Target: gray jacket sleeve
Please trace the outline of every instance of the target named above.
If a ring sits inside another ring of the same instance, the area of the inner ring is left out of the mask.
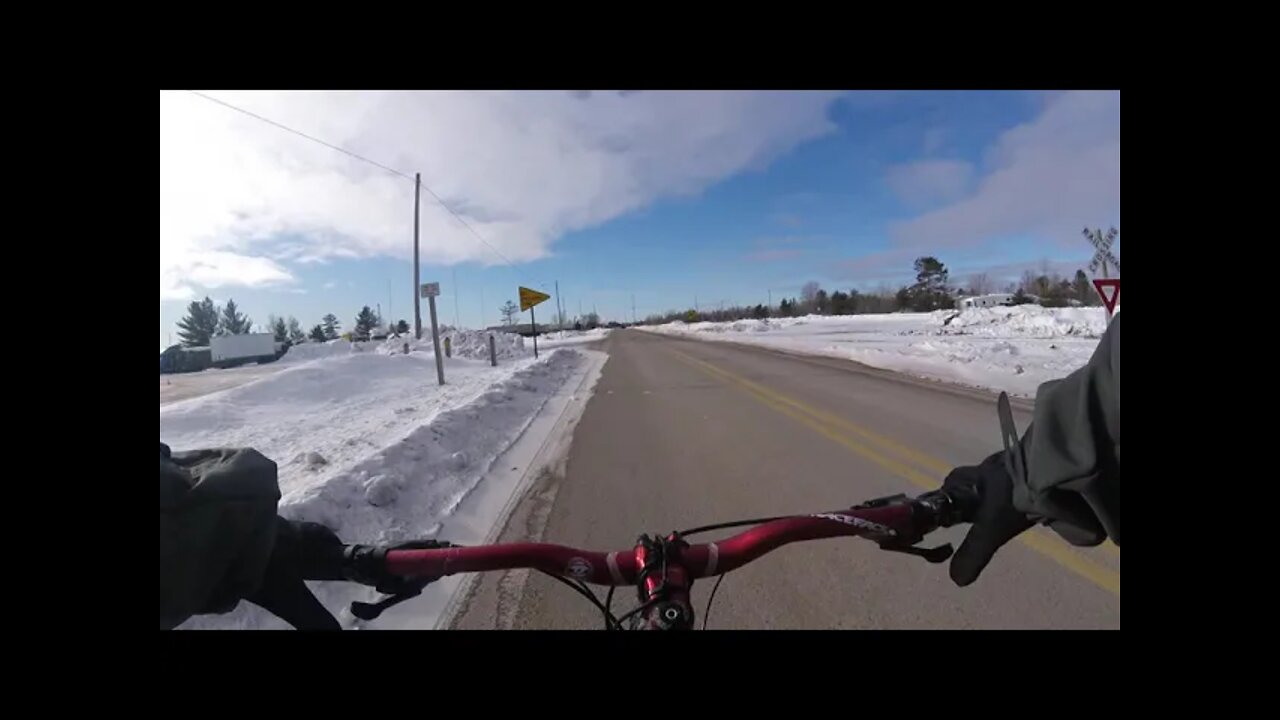
[[[1077,545],[1095,545],[1109,537],[1118,546],[1120,538],[1120,314],[1115,315],[1088,364],[1063,379],[1043,384],[1037,392],[1033,423],[1020,442],[1025,470],[1014,477],[1014,505],[1020,510],[1057,531],[1065,539]]]
[[[279,493],[276,464],[252,449],[220,449],[173,453],[162,442],[160,464],[160,629],[172,629],[194,614],[223,613],[233,610],[242,598],[253,594],[259,587],[274,546]]]

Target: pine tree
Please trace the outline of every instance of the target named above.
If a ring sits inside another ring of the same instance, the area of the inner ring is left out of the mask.
[[[954,303],[947,290],[948,272],[943,263],[933,256],[926,256],[915,259],[914,268],[917,274],[917,283],[909,290],[909,299],[912,309],[919,311],[929,311],[945,307]]]
[[[289,340],[294,343],[298,343],[304,341],[307,336],[303,331],[298,320],[294,316],[289,316],[287,324],[288,334]]]
[[[252,326],[252,321],[248,316],[239,312],[234,300],[229,299],[226,306],[222,310],[222,314],[220,322],[220,330],[226,334],[244,334],[249,332]]]
[[[326,315],[322,318],[322,322],[325,338],[328,340],[333,340],[339,337],[340,324],[336,316],[331,313]]]
[[[213,335],[217,332],[219,325],[219,309],[208,296],[198,303],[193,301],[188,305],[188,315],[178,322],[179,336],[183,345],[187,347],[208,346]]]
[[[268,315],[268,326],[273,333],[275,341],[283,343],[289,340],[288,326],[286,320],[282,317],[277,317]]]
[[[318,324],[311,329],[309,337],[312,341],[319,342],[324,342],[329,339],[323,326]]]
[[[377,325],[377,316],[369,306],[363,306],[355,321],[355,326],[353,332],[353,339],[365,341],[369,339],[370,333]]]

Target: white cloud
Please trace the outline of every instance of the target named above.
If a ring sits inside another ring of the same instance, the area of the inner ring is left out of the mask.
[[[166,258],[165,247],[161,242],[160,300],[187,300],[195,296],[192,284],[208,288],[217,288],[226,285],[241,285],[252,286],[292,281],[293,277],[287,270],[268,258],[239,255],[231,252],[210,249],[191,252],[183,248],[174,248],[168,255],[170,273],[166,273]]]
[[[914,208],[921,208],[957,200],[964,196],[973,185],[974,169],[970,163],[959,160],[943,160],[939,159],[891,166],[886,173],[886,181],[903,202]]]
[[[987,151],[984,163],[986,171],[975,191],[954,203],[893,226],[894,241],[904,247],[936,247],[940,245],[977,244],[992,238],[1023,234],[1057,241],[1065,245],[1080,242],[1081,228],[1120,224],[1120,98],[1118,92],[1067,92],[1049,96],[1042,114],[1033,121],[1008,130]]]
[[[689,92],[595,93],[580,98],[565,92],[254,92],[209,94],[407,173],[422,172],[422,180],[506,256],[517,263],[545,256],[556,239],[567,232],[600,224],[667,196],[695,193],[741,171],[758,168],[800,143],[834,130],[825,113],[834,93]],[[160,93],[161,234],[161,299],[191,297],[194,285],[290,283],[294,278],[284,263],[322,262],[332,257],[410,256],[413,221],[411,182],[186,92]],[[422,259],[428,263],[502,262],[424,192],[422,207]]]

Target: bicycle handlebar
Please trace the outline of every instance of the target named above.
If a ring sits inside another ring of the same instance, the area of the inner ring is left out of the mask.
[[[608,586],[637,585],[645,609],[655,605],[659,610],[645,616],[651,626],[684,627],[693,621],[687,593],[695,579],[728,573],[784,545],[801,541],[844,536],[863,536],[877,542],[882,549],[921,556],[931,563],[943,562],[952,554],[950,544],[927,549],[913,546],[934,529],[972,520],[979,498],[974,491],[946,487],[912,499],[899,494],[838,511],[700,528],[659,538],[641,537],[632,549],[604,553],[546,543],[518,543],[462,548],[430,540],[392,547],[350,546],[344,554],[345,575],[393,595],[376,604],[353,603],[352,610],[361,619],[373,619],[385,608],[419,594],[428,582],[458,573],[529,568],[541,571],[558,578]],[[723,540],[690,546],[683,538],[688,535],[741,524],[756,524],[753,528]],[[607,621],[613,617],[603,605]],[[583,587],[582,592],[595,600]]]
[[[727,539],[684,547],[680,558],[693,579],[730,572],[786,544],[802,541],[843,536],[865,536],[886,545],[908,547],[940,525],[922,513],[922,505],[916,500],[780,519],[765,523]],[[386,570],[393,575],[408,577],[422,576],[441,577],[460,573],[515,569],[535,569],[603,586],[625,586],[637,583],[639,567],[636,548],[610,552],[590,551],[561,545],[540,543],[513,543],[500,545],[430,549],[394,550],[386,553]],[[950,552],[925,555],[926,559],[939,562],[950,556]]]

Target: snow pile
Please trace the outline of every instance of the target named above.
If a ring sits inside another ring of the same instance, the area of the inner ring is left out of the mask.
[[[943,311],[948,317],[955,316],[951,321],[940,328],[942,334],[964,334],[988,337],[1012,337],[1017,336],[1043,338],[1070,337],[1100,337],[1106,328],[1107,320],[1105,310],[1101,308],[1046,308],[1035,305],[1024,305],[1012,307],[978,308],[964,310],[957,315],[952,311]]]
[[[489,356],[488,338],[491,334],[495,339],[495,348],[499,359],[521,357],[533,351],[524,337],[515,333],[493,332],[459,329],[451,329],[442,334],[442,343],[445,336],[451,338],[453,356],[458,357],[487,360]]]
[[[841,316],[814,316],[728,322],[673,323],[640,328],[649,332],[765,346],[797,353],[845,358],[879,368],[1030,397],[1043,382],[1065,376],[1087,362],[1107,324],[1103,308],[1044,308],[1037,305],[912,313]]]
[[[340,339],[323,342],[309,342],[292,345],[285,353],[278,362],[293,364],[307,362],[324,358],[340,357],[366,351],[370,343],[359,342],[355,343]]]
[[[557,350],[537,361],[527,358],[490,368],[487,361],[446,360],[447,385],[439,388],[434,381],[434,357],[414,352],[409,355],[358,354],[308,363],[228,391],[161,408],[161,439],[176,450],[220,446],[253,446],[278,463],[281,492],[280,513],[288,518],[323,522],[349,543],[377,543],[432,536],[466,496],[481,484],[495,459],[510,447],[539,413],[547,399],[574,373],[583,357],[573,350]],[[193,617],[182,628],[284,628],[284,623],[246,602],[230,615]],[[357,623],[346,608],[352,600],[374,601],[378,593],[352,583],[312,583],[319,598],[347,627]]]
[[[607,328],[596,328],[585,331],[567,330],[539,335],[538,340],[539,347],[557,347],[592,342],[602,340],[612,331]]]
[[[693,333],[727,333],[750,332],[764,332],[781,326],[782,319],[771,321],[767,319],[746,319],[737,321],[721,322],[714,322],[702,321],[691,323],[676,321],[670,324],[682,326],[682,332]]]
[[[446,327],[441,329],[440,336],[441,347],[443,353],[445,338],[452,342],[451,357],[458,358],[488,361],[489,357],[488,337],[492,334],[495,339],[495,349],[499,360],[521,358],[532,355],[531,346],[527,346],[524,337],[513,333],[493,332]],[[388,355],[403,354],[405,343],[409,345],[411,353],[419,353],[434,354],[433,342],[427,330],[422,340],[415,340],[410,336],[394,337],[378,343],[375,352]]]

